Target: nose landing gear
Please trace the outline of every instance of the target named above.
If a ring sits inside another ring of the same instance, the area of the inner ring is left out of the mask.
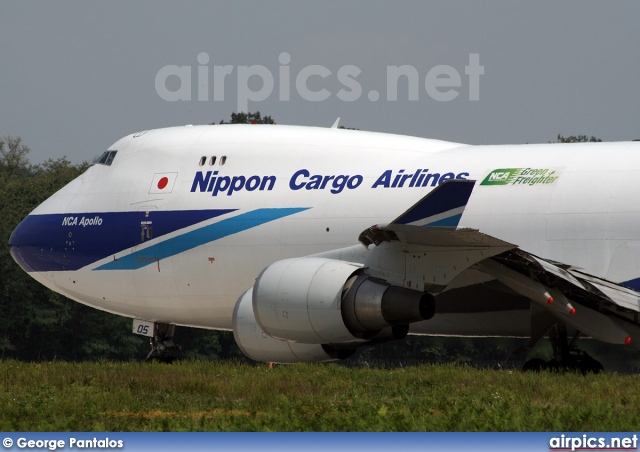
[[[171,363],[180,357],[181,347],[173,342],[173,338],[175,330],[175,325],[169,324],[155,323],[154,334],[150,341],[151,346],[151,350],[145,359],[145,361],[153,361],[153,360],[165,363]]]
[[[172,324],[151,322],[135,319],[133,323],[133,331],[134,333],[150,337],[151,350],[144,361],[155,361],[167,363],[171,363],[180,357],[181,351],[181,347],[175,344],[173,340],[176,326]]]

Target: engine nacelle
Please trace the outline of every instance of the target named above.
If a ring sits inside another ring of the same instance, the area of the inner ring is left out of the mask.
[[[264,332],[257,323],[253,311],[252,300],[253,288],[242,295],[236,304],[233,315],[233,329],[235,341],[245,355],[254,360],[264,362],[288,363],[309,362],[329,362],[347,358],[354,353],[355,349],[339,349],[329,346],[289,342],[275,339]]]
[[[396,327],[431,318],[435,312],[435,300],[430,294],[393,286],[361,273],[361,265],[337,260],[312,257],[282,260],[269,265],[257,278],[253,291],[253,307],[258,325],[270,336],[288,341],[310,344],[339,344],[372,339],[387,328]]]

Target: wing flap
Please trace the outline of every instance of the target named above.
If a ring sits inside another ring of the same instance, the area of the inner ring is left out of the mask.
[[[640,293],[616,283],[588,274],[566,265],[549,261],[530,254],[528,255],[539,264],[544,271],[569,283],[577,290],[584,292],[585,296],[596,296],[600,302],[604,303],[603,307],[607,305],[613,305],[627,309],[636,312],[640,312]]]
[[[532,259],[536,261],[545,271],[576,286],[584,289],[584,287],[580,281],[576,278],[567,270],[563,268],[558,264],[554,264],[550,262],[533,255],[529,255]]]
[[[581,304],[591,305],[601,310],[614,310],[619,307],[635,312],[640,312],[640,293],[611,281],[591,275],[565,264],[544,259],[519,249],[495,257],[500,261],[523,274],[535,274],[536,278],[550,285],[562,287],[562,291],[566,293],[571,292],[572,297],[581,299]]]
[[[586,274],[580,272],[578,277],[599,291],[611,302],[617,305],[636,312],[640,312],[640,294],[630,289],[608,281]]]

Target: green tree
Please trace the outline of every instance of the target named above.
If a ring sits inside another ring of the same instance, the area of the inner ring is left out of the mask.
[[[565,137],[558,133],[557,140],[558,143],[567,143],[590,142],[601,142],[602,140],[593,136],[589,137],[585,135],[581,135]]]
[[[22,270],[13,260],[6,245],[13,230],[29,212],[51,195],[87,169],[87,162],[77,165],[72,164],[65,158],[47,161],[41,165],[30,165],[28,158],[29,148],[23,144],[21,139],[8,136],[0,140],[0,238],[5,244],[0,250],[0,357],[11,357],[25,360],[109,358],[129,358],[125,354],[139,345],[128,342],[124,334],[130,332],[130,320],[92,309],[67,299],[38,283]]]
[[[34,281],[13,262],[7,246],[11,232],[28,213],[51,194],[66,184],[71,179],[85,169],[86,165],[73,166],[66,159],[50,160],[39,166],[32,166],[27,159],[29,148],[22,144],[21,139],[8,136],[0,139],[0,217],[0,237],[5,245],[0,252],[0,270],[2,277],[0,288],[0,356],[6,356],[10,351],[21,355],[29,349],[33,358],[38,358],[41,350],[49,344],[51,340],[47,337],[52,328],[59,325],[69,318],[70,303],[66,303],[62,298]]]
[[[227,122],[222,119],[219,124],[276,124],[274,120],[270,116],[266,116],[262,117],[260,112],[258,111],[254,113],[249,112],[249,113],[240,112],[231,114],[231,121]]]
[[[231,113],[231,121],[228,122],[224,120],[220,120],[219,124],[276,124],[276,123],[271,116],[266,116],[262,117],[260,112],[258,111],[254,113],[248,112],[250,113],[239,112],[241,113]],[[360,130],[356,128],[347,127],[340,125],[339,125],[337,129]],[[215,121],[212,125],[216,125]]]
[[[13,176],[22,176],[27,174],[30,172],[31,168],[28,161],[27,154],[29,153],[30,149],[22,143],[22,139],[18,137],[7,136],[0,139],[0,174],[4,179]]]

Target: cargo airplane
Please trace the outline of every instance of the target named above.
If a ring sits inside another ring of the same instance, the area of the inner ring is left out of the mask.
[[[322,362],[343,359],[362,346],[415,335],[530,338],[527,347],[548,336],[554,348],[553,362],[529,361],[526,368],[561,366],[596,372],[603,366],[575,347],[577,338],[588,337],[614,344],[640,345],[640,197],[635,193],[640,175],[640,142],[478,146],[372,132],[279,125],[217,125],[167,128],[130,134],[109,147],[87,171],[41,204],[18,225],[10,239],[10,252],[18,264],[40,283],[80,303],[133,319],[133,332],[151,337],[151,357],[171,361],[179,348],[172,340],[176,325],[233,331],[237,344],[248,357],[263,362]]]

